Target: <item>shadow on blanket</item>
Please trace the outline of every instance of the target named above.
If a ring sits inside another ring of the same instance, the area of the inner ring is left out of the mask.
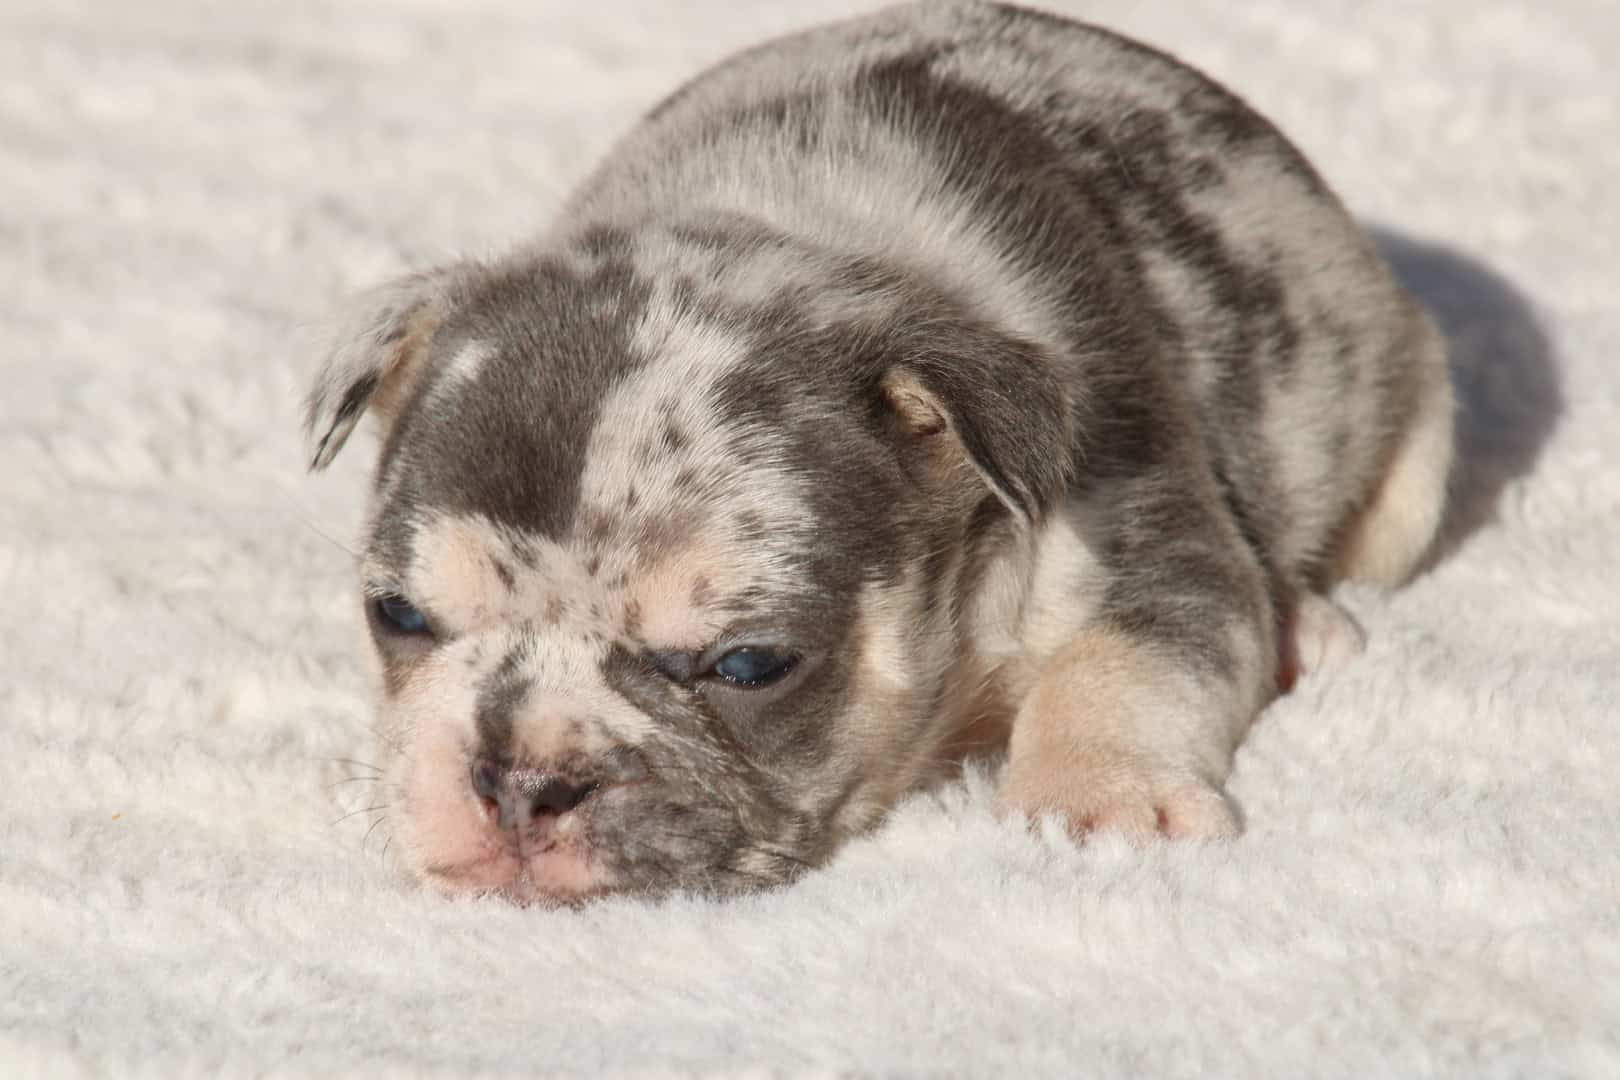
[[[1555,355],[1528,301],[1514,286],[1476,260],[1448,248],[1410,238],[1385,228],[1372,225],[1368,231],[1403,282],[1431,312],[1448,340],[1450,365],[1457,394],[1457,455],[1450,478],[1450,501],[1440,535],[1425,570],[1446,559],[1474,532],[1495,519],[1498,499],[1509,482],[1530,472],[1565,407]]]

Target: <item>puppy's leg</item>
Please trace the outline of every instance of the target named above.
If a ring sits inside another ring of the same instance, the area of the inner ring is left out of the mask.
[[[1410,421],[1371,500],[1352,525],[1340,554],[1339,575],[1350,580],[1388,587],[1399,585],[1411,575],[1430,545],[1442,519],[1453,449],[1454,400],[1446,366],[1445,341],[1425,318],[1415,318],[1409,348],[1416,351],[1416,404]]]
[[[1060,812],[1076,833],[1113,827],[1139,840],[1157,834],[1214,839],[1238,833],[1238,819],[1222,793],[1234,750],[1256,714],[1276,693],[1277,659],[1273,607],[1256,558],[1214,499],[1164,489],[1163,478],[1137,484],[1103,512],[1115,525],[1093,541],[1109,554],[1111,577],[1104,603],[1070,641],[1046,660],[1015,718],[1002,797],[1003,807],[1029,815]]]
[[[1036,687],[1022,705],[1012,733],[1007,778],[1000,798],[1007,808],[1032,816],[1050,812],[1062,814],[1076,835],[1096,829],[1117,829],[1138,840],[1160,832],[1170,836],[1223,837],[1237,834],[1237,821],[1221,792],[1231,749],[1206,714],[1198,682],[1169,657],[1117,630],[1102,625],[1085,631],[1048,663]]]

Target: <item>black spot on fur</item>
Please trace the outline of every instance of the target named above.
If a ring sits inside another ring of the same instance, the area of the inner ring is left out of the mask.
[[[491,556],[491,567],[504,588],[510,591],[516,586],[516,577],[511,567],[505,561]]]
[[[714,595],[714,586],[710,578],[704,575],[699,575],[693,581],[690,594],[690,602],[693,607],[702,607],[708,604]]]
[[[372,372],[361,377],[353,383],[345,393],[336,412],[336,418],[339,422],[352,418],[364,408],[379,386],[379,374]]]

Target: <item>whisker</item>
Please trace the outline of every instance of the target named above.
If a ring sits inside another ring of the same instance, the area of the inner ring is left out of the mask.
[[[388,820],[388,814],[380,814],[373,822],[362,837],[361,847],[361,851],[364,852],[369,838],[379,825]]]
[[[328,533],[317,524],[311,512],[286,486],[276,481],[271,481],[272,485],[291,507],[301,523],[313,533],[358,562],[361,555],[348,545]]]
[[[331,826],[335,826],[344,820],[362,813],[381,811],[387,810],[391,804],[386,803],[372,806],[359,808],[344,814],[330,823]]]

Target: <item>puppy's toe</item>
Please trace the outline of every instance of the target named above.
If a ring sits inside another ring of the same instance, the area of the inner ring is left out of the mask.
[[[1290,690],[1297,675],[1338,669],[1359,655],[1365,648],[1365,634],[1353,618],[1340,606],[1324,596],[1308,594],[1300,599],[1283,640],[1279,683],[1282,690]]]
[[[1139,845],[1157,838],[1212,840],[1235,838],[1241,831],[1238,818],[1226,797],[1218,788],[1191,774],[1170,768],[1156,769],[1137,763],[1116,762],[1112,766],[1073,775],[1057,770],[1011,768],[998,801],[1002,813],[1034,819],[1051,812],[1062,815],[1072,836],[1079,840],[1096,831],[1118,832]]]
[[[1158,814],[1158,831],[1168,837],[1177,839],[1222,840],[1236,838],[1242,829],[1229,799],[1220,791],[1200,780],[1164,793],[1156,802]]]

